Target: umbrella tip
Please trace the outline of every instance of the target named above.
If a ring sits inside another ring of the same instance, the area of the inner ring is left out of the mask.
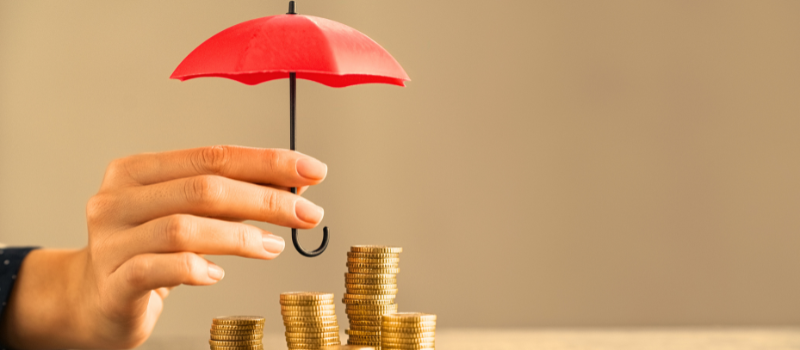
[[[295,1],[289,1],[289,12],[286,13],[292,15],[296,14],[296,8]]]

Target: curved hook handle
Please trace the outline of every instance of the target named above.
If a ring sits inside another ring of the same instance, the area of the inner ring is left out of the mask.
[[[306,257],[314,257],[318,256],[323,253],[326,249],[328,245],[329,239],[329,235],[327,225],[323,229],[323,240],[320,246],[316,249],[310,252],[305,251],[300,245],[297,238],[297,229],[292,228],[292,236],[293,244],[296,250],[302,255]]]

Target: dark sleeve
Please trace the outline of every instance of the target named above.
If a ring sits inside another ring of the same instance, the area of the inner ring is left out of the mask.
[[[23,261],[30,251],[37,248],[35,247],[23,247],[19,248],[0,248],[0,318],[2,318],[6,306],[19,270]],[[0,341],[0,348],[3,347],[1,339]]]

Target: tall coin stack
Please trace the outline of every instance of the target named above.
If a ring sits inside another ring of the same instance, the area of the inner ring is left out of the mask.
[[[332,293],[308,292],[287,292],[280,295],[281,312],[286,330],[286,342],[289,350],[316,350],[323,346],[340,345],[338,322],[335,313],[334,297]]]
[[[436,315],[419,313],[403,312],[383,316],[381,328],[381,350],[431,350],[435,349],[435,337]]]
[[[263,336],[264,318],[256,316],[228,316],[226,317],[218,317],[213,319],[210,334],[211,340],[209,341],[211,350],[263,350],[262,340]]]
[[[348,257],[347,262],[348,271],[345,275],[346,294],[343,299],[351,328],[345,331],[349,336],[347,344],[372,346],[376,348],[380,348],[381,330],[381,316],[397,312],[397,305],[395,301],[398,290],[396,276],[399,271],[399,255],[402,251],[402,247],[360,245],[351,247],[351,251],[347,253]]]

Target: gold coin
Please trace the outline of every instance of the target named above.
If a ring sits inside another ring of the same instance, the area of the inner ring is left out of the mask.
[[[385,311],[377,310],[373,311],[367,310],[358,310],[356,311],[349,311],[346,313],[350,316],[381,316],[388,313],[393,312],[395,311],[393,310]]]
[[[346,284],[365,284],[384,285],[395,284],[398,282],[395,280],[354,280],[348,279],[347,281],[346,279]]]
[[[306,311],[298,310],[300,311],[288,310],[281,310],[281,315],[286,316],[298,317],[305,316],[333,316],[336,314],[334,309],[327,310],[312,310]]]
[[[397,247],[377,245],[357,245],[351,247],[351,252],[366,253],[386,253],[397,254],[402,252],[402,247]]]
[[[380,312],[380,316],[387,314],[393,313],[397,312],[397,304],[387,305],[358,305],[348,304],[345,310],[346,314],[351,315],[355,315],[360,314],[366,312],[365,316],[367,315],[371,315],[372,312]]]
[[[211,340],[232,341],[246,340],[263,339],[263,333],[252,333],[254,334],[238,335],[223,335],[211,334]]]
[[[327,326],[323,327],[315,326],[317,327],[305,326],[286,326],[286,332],[309,333],[316,333],[339,332],[339,326],[337,325]]]
[[[367,289],[346,289],[347,294],[372,295],[397,295],[399,289],[387,289],[383,290]]]
[[[334,332],[285,332],[285,336],[288,338],[321,338],[338,337],[339,333],[338,330]]]
[[[400,273],[400,268],[348,268],[349,273],[370,274],[396,274]]]
[[[290,305],[281,305],[281,310],[294,311],[304,311],[327,310],[335,310],[335,304],[330,304],[328,305],[306,305],[302,306]]]
[[[333,293],[315,292],[286,292],[280,294],[280,300],[326,300],[333,300]]]
[[[351,252],[347,252],[347,258],[366,259],[399,259],[399,254],[395,253],[365,253]]]
[[[414,312],[401,312],[388,315],[383,316],[383,322],[397,322],[406,323],[427,322],[436,321],[437,317],[435,314],[429,314]]]
[[[428,341],[420,343],[398,343],[381,340],[381,347],[391,348],[400,347],[404,349],[416,349],[434,347],[436,343],[432,341]]]
[[[351,294],[344,294],[344,298],[346,299],[357,300],[392,300],[396,298],[396,296],[392,295],[373,295]]]
[[[259,350],[263,349],[263,345],[261,344],[256,344],[258,345],[238,346],[219,346],[211,345],[210,348],[212,350]]]
[[[400,334],[405,336],[398,336],[393,333],[381,333],[382,340],[389,340],[389,342],[402,343],[417,343],[430,342],[434,341],[435,334],[431,335],[429,332],[427,336],[416,335],[416,334],[409,337],[408,334]]]
[[[323,346],[336,345],[340,345],[340,342],[336,341],[338,342],[334,342],[323,344],[316,344],[294,343],[287,343],[288,349],[291,350],[316,350]]]
[[[284,322],[284,326],[288,328],[290,327],[294,328],[298,327],[311,328],[321,328],[338,327],[338,321],[334,321],[316,322]]]
[[[393,346],[387,345],[380,345],[381,349],[384,350],[406,350],[408,349],[407,348],[397,345],[391,345]],[[435,350],[435,346],[428,346],[426,347],[421,347],[417,348],[409,349],[408,350]]]
[[[221,316],[213,319],[211,324],[226,325],[249,325],[264,324],[265,320],[263,317],[257,316]]]
[[[226,325],[212,324],[211,329],[214,330],[237,330],[241,331],[246,330],[263,329],[264,325],[263,324],[243,325]]]
[[[352,268],[357,268],[380,269],[388,269],[399,268],[399,263],[365,263],[347,262],[345,267]]]
[[[286,306],[309,306],[328,305],[332,305],[336,302],[332,299],[326,299],[324,300],[281,300],[279,305]]]
[[[396,312],[397,308],[396,307],[392,308],[346,308],[345,313],[350,316],[360,315],[367,316],[381,316],[392,313]],[[365,306],[363,305],[347,305],[350,306]],[[390,306],[388,305],[377,305],[382,307],[385,306]],[[372,306],[371,304],[367,306]]]
[[[340,344],[340,339],[333,339],[321,341],[315,341],[311,339],[307,340],[298,341],[292,340],[287,339],[287,346],[290,348],[300,348],[310,346],[314,346],[313,349],[323,346],[332,345],[336,345]]]
[[[284,316],[283,318],[284,324],[289,323],[329,323],[334,322],[334,323],[338,320],[334,314],[330,316]]]
[[[352,318],[349,322],[350,326],[372,326],[381,327],[381,325],[379,321],[362,320],[352,320]]]
[[[351,345],[334,345],[330,346],[324,346],[319,349],[320,350],[378,350],[373,347],[369,346]]]
[[[360,315],[348,315],[348,319],[349,319],[351,323],[354,322],[376,322],[380,323],[381,321],[380,320],[382,316]]]
[[[412,339],[427,338],[431,338],[435,337],[435,331],[427,332],[408,333],[398,332],[393,332],[382,330],[382,337],[393,338],[403,338]]]
[[[345,305],[345,310],[379,310],[377,309],[385,310],[396,309],[398,306],[398,304],[390,304],[388,305]],[[392,312],[395,313],[397,312]]]
[[[295,344],[299,343],[306,344],[328,344],[339,341],[338,333],[335,337],[314,338],[304,337],[286,337],[287,343],[291,343]]]
[[[358,290],[389,290],[398,289],[398,285],[396,283],[380,284],[356,283],[346,283],[345,285],[346,289],[351,290],[349,289]]]
[[[349,338],[348,341],[348,345],[359,345],[376,347],[380,347],[380,341],[378,340],[355,338]]]
[[[210,331],[212,335],[240,336],[243,336],[257,334],[262,334],[263,328],[239,330],[215,329],[212,328]]]
[[[395,274],[386,274],[364,273],[359,273],[345,272],[345,280],[367,280],[374,281],[391,280],[396,281],[397,275]],[[368,284],[374,284],[372,281]],[[392,283],[397,283],[395,282],[389,282]]]
[[[347,260],[348,263],[355,263],[378,264],[395,264],[399,263],[399,258],[395,257],[374,258],[364,257],[348,257]]]
[[[348,344],[371,345],[380,344],[380,336],[370,336],[366,337],[358,336],[349,336],[348,339]]]
[[[372,326],[358,325],[350,324],[350,330],[358,331],[362,331],[377,332],[376,334],[380,333],[381,331],[381,327],[379,326]]]
[[[245,346],[258,345],[262,344],[262,339],[254,339],[252,340],[239,340],[235,341],[213,340],[209,340],[209,344],[215,346],[225,346],[232,347]]]
[[[416,329],[424,328],[428,328],[435,329],[436,325],[434,322],[426,322],[417,324],[401,323],[394,323],[382,321],[382,326],[388,329],[397,330],[405,330],[412,331]]]
[[[380,332],[370,331],[355,330],[351,329],[347,329],[346,328],[345,333],[349,335],[360,336],[376,336],[374,335],[380,336]]]
[[[302,322],[304,323],[290,323],[288,324],[284,323],[285,329],[288,331],[300,331],[300,329],[318,329],[322,330],[329,329],[338,329],[338,322],[314,323],[308,323]]]
[[[386,300],[374,300],[352,299],[343,299],[342,302],[346,304],[361,305],[389,305],[394,304],[394,299]]]
[[[405,328],[393,327],[382,325],[382,331],[391,334],[397,334],[401,333],[408,334],[418,334],[431,333],[435,333],[435,327],[427,327]]]

